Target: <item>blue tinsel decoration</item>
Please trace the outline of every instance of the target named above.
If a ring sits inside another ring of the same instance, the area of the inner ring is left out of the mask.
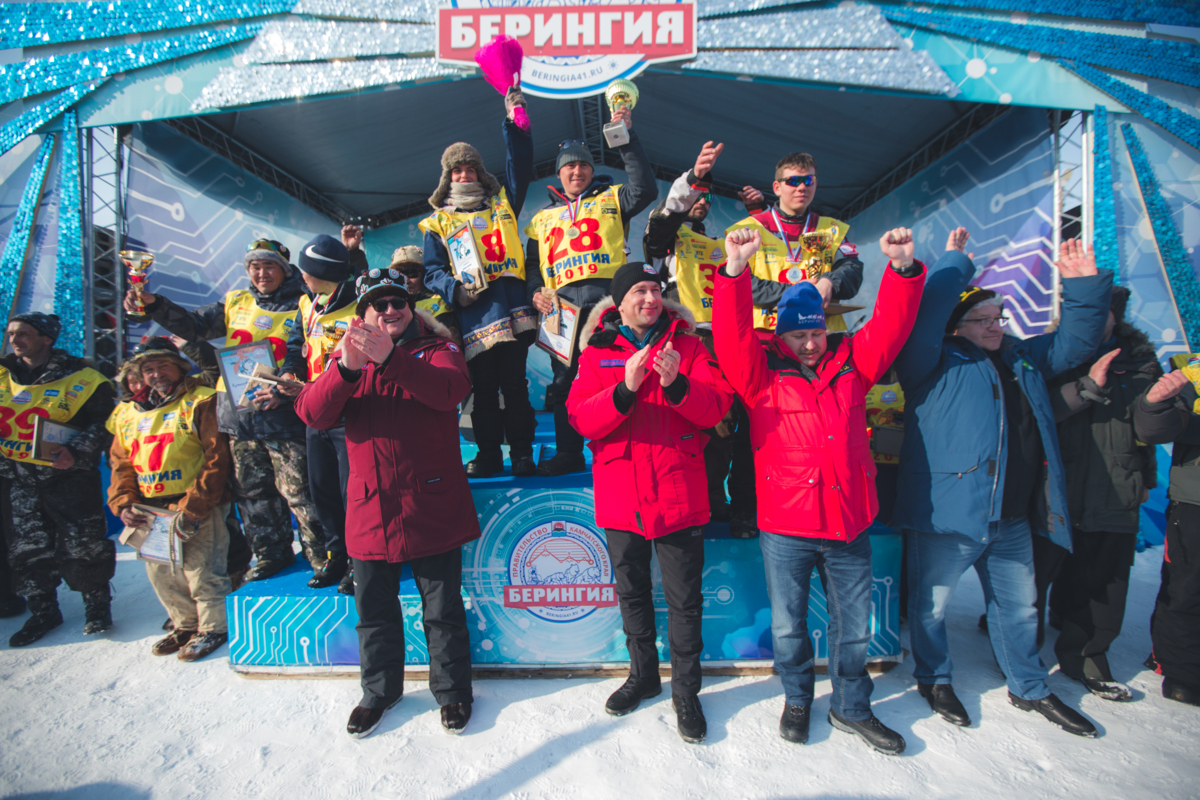
[[[262,26],[256,25],[236,26],[223,30],[214,29],[170,39],[162,39],[139,44],[118,46],[95,50],[66,53],[0,67],[0,104],[86,81],[105,78],[115,74],[166,61],[253,37]]]
[[[884,5],[881,11],[889,20],[971,39],[976,39],[1022,51],[1035,51],[1043,55],[1080,61],[1200,88],[1200,45],[1186,43],[1080,31],[1034,24],[1023,25],[980,18],[922,12]]]
[[[1093,202],[1093,245],[1097,267],[1112,271],[1115,284],[1120,284],[1121,275],[1118,242],[1116,234],[1116,214],[1112,183],[1112,163],[1108,127],[1107,108],[1098,104],[1094,109],[1093,124],[1094,133],[1093,152],[1094,179]]]
[[[1119,80],[1112,78],[1100,70],[1087,64],[1058,61],[1062,66],[1074,72],[1082,78],[1182,140],[1194,148],[1200,149],[1200,119],[1180,111],[1166,103]]]
[[[85,356],[85,339],[88,316],[83,308],[85,303],[79,136],[76,111],[70,110],[63,115],[62,144],[59,161],[59,227],[55,281],[55,312],[65,323],[56,346],[74,355]]]
[[[0,3],[0,18],[6,22],[0,30],[0,49],[34,46],[60,42],[88,40],[178,28],[285,13],[291,9],[296,0],[244,0],[233,2],[218,0],[116,0],[109,2],[91,0],[84,2],[17,3]]]
[[[1009,11],[1079,18],[1154,23],[1183,26],[1200,26],[1200,6],[1192,0],[1141,0],[1134,2],[1127,0],[925,0],[925,4],[930,5],[998,11]]]
[[[100,80],[85,84],[81,83],[64,90],[0,127],[0,155],[6,152],[27,136],[61,113],[80,99],[96,89],[104,81]]]
[[[1151,223],[1160,255],[1163,261],[1190,350],[1200,347],[1200,283],[1186,256],[1169,208],[1163,199],[1151,165],[1131,124],[1123,123],[1121,129]]]
[[[8,239],[5,244],[3,254],[0,258],[0,307],[5,311],[6,323],[14,307],[18,283],[24,264],[39,202],[54,147],[55,137],[49,134],[41,146],[16,212]]]

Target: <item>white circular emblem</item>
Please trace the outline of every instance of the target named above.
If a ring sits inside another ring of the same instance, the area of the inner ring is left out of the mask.
[[[552,622],[570,622],[589,616],[599,607],[616,605],[611,562],[605,542],[589,528],[570,521],[552,520],[535,525],[516,540],[509,558],[509,586],[505,586],[506,604],[525,608],[533,616]]]
[[[881,395],[881,402],[888,404],[896,402],[897,396],[895,392],[891,390],[886,390]]]
[[[262,330],[269,330],[272,326],[272,318],[267,315],[259,315],[253,322],[254,326]]]

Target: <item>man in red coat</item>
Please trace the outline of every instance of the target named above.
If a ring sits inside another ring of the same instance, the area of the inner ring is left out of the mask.
[[[641,700],[661,694],[651,578],[651,541],[657,552],[668,609],[673,701],[680,735],[688,743],[705,740],[706,722],[699,701],[704,548],[702,530],[710,516],[703,448],[708,438],[701,430],[719,423],[731,405],[733,395],[697,335],[689,312],[679,306],[664,310],[658,271],[648,264],[630,261],[618,269],[610,283],[611,297],[598,302],[583,330],[593,332],[579,359],[579,370],[566,401],[570,424],[590,441],[594,459],[593,476],[597,525],[605,528],[631,664],[629,680],[606,701],[606,712],[619,717],[636,709]]]
[[[925,266],[914,261],[911,231],[897,228],[880,238],[881,249],[891,260],[891,269],[885,269],[873,316],[858,334],[827,336],[822,294],[808,281],[789,286],[780,300],[775,334],[761,347],[753,327],[750,273],[745,268],[762,241],[758,229],[732,230],[726,240],[728,261],[715,278],[713,331],[718,364],[748,410],[755,463],[758,526],[771,607],[774,660],[786,692],[779,734],[789,742],[807,742],[814,683],[813,650],[806,622],[812,569],[819,570],[829,609],[829,669],[833,686],[829,722],[837,729],[858,735],[877,751],[897,755],[905,749],[905,739],[879,722],[870,709],[872,682],[865,669],[870,633],[872,581],[870,536],[860,536],[876,515],[875,465],[869,448],[864,410],[866,392],[882,377],[902,348],[914,324],[924,284]]]
[[[357,312],[335,355],[337,366],[305,386],[296,401],[296,413],[313,429],[330,429],[344,421],[350,472],[347,489],[346,548],[353,563],[363,697],[350,716],[347,731],[356,738],[370,735],[386,711],[402,698],[404,669],[404,621],[398,597],[401,567],[408,562],[422,598],[423,619],[430,657],[430,688],[441,707],[441,724],[451,733],[461,733],[471,715],[472,692],[469,636],[461,593],[461,546],[481,535],[459,448],[457,407],[471,389],[466,364],[458,346],[444,337],[445,329],[426,315],[414,316],[402,273],[392,269],[372,269],[357,279]]]

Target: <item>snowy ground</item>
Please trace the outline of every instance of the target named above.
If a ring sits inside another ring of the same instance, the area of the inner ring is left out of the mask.
[[[85,641],[79,595],[62,591],[66,624],[29,649],[0,648],[0,793],[5,796],[102,798],[319,797],[491,798],[496,797],[809,797],[910,798],[962,797],[1185,798],[1200,792],[1200,710],[1163,700],[1157,677],[1140,666],[1149,649],[1148,623],[1162,552],[1156,548],[1137,557],[1125,630],[1110,658],[1117,677],[1135,687],[1136,701],[1119,705],[1083,694],[1081,686],[1057,673],[1050,678],[1052,689],[1095,720],[1102,736],[1094,742],[1077,738],[1007,704],[1005,686],[976,622],[983,600],[973,573],[964,580],[950,618],[957,688],[976,725],[961,730],[932,717],[911,676],[911,660],[876,680],[874,698],[877,716],[906,736],[909,750],[900,758],[887,758],[827,725],[829,680],[818,679],[812,736],[807,747],[785,743],[775,732],[782,701],[777,677],[707,678],[702,695],[710,736],[703,746],[686,746],[676,734],[668,693],[621,720],[605,715],[602,703],[620,679],[477,681],[475,714],[464,736],[451,738],[440,730],[436,706],[425,684],[414,681],[372,738],[355,741],[344,733],[346,718],[359,696],[356,680],[249,680],[229,670],[224,653],[193,665],[149,654],[165,615],[149,587],[142,565],[123,553],[117,569],[114,631]],[[0,620],[0,635],[5,641],[23,621]]]

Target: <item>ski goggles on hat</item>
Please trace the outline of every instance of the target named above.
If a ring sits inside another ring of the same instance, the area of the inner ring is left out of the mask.
[[[281,243],[275,240],[259,239],[254,241],[247,246],[246,251],[249,252],[256,250],[266,250],[279,254],[286,260],[290,260],[290,251]]]
[[[586,149],[587,145],[586,141],[579,139],[567,139],[560,142],[559,147],[560,150],[575,146],[580,146]]]
[[[793,188],[798,187],[801,185],[807,186],[811,186],[815,180],[815,176],[811,175],[794,175],[780,181],[783,183]]]

